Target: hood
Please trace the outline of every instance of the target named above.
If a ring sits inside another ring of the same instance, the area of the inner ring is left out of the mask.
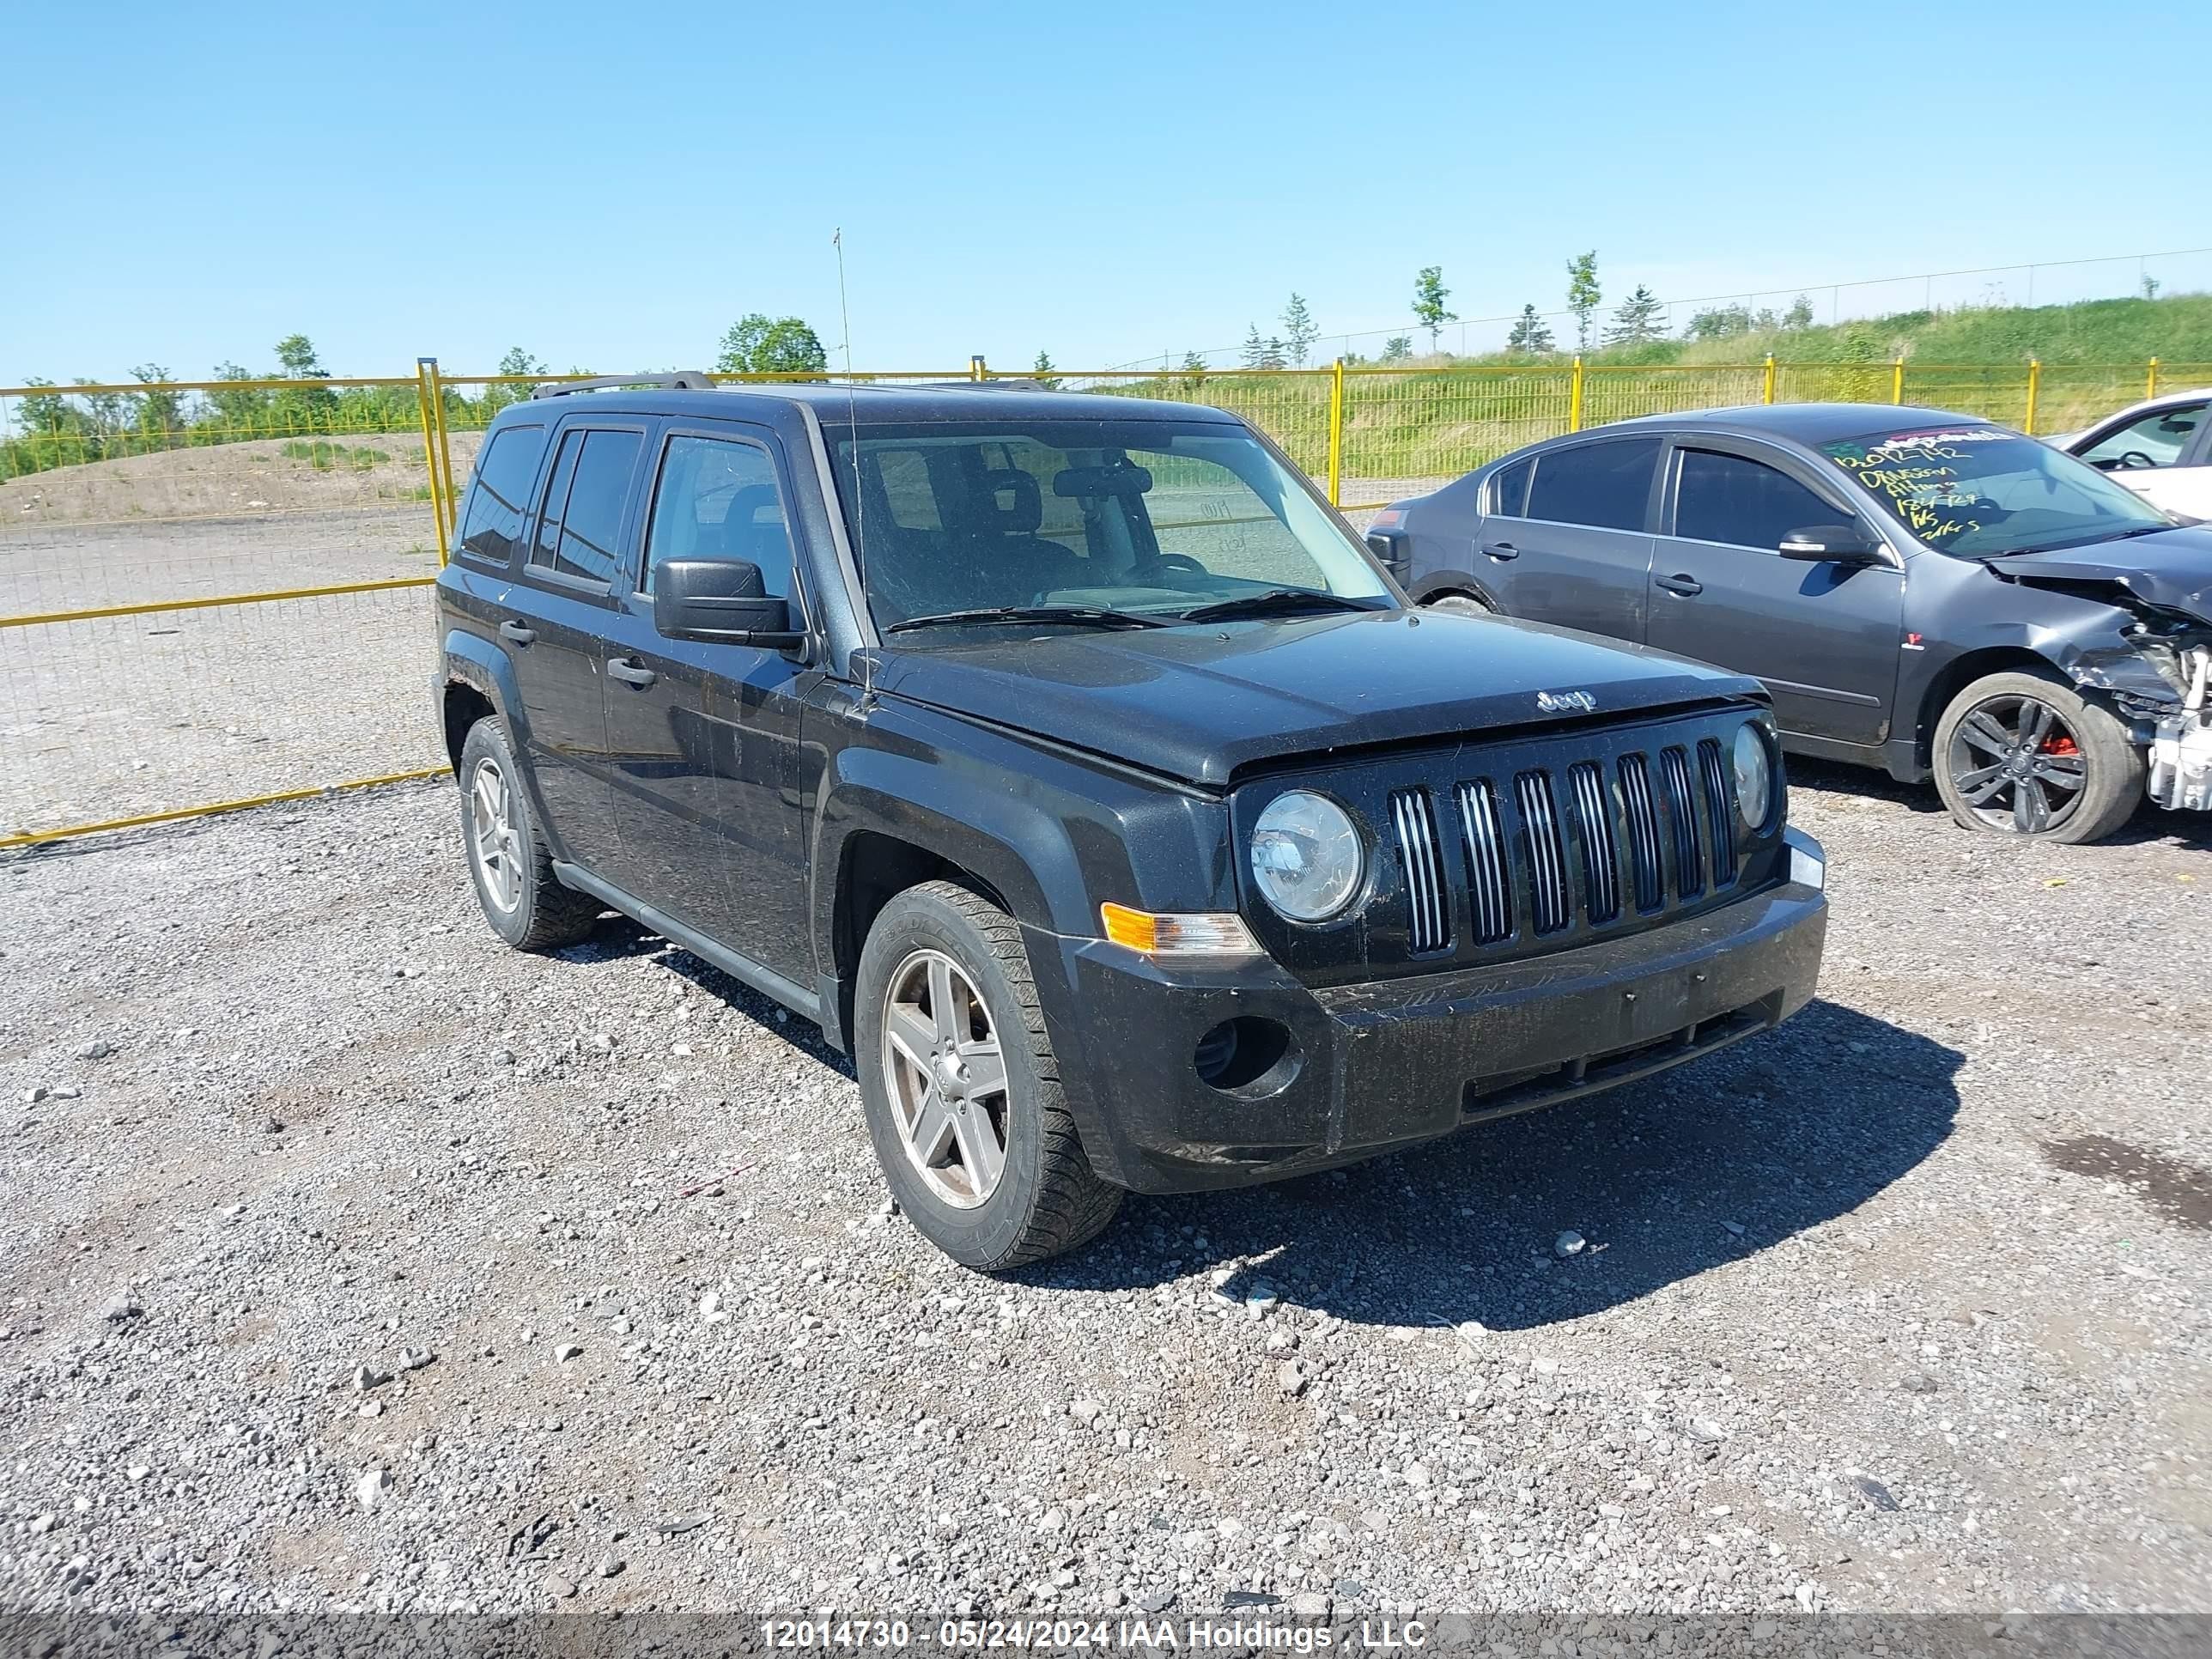
[[[2031,583],[2105,583],[2117,586],[2142,602],[2212,623],[2212,526],[2185,526],[2086,546],[1990,560],[1990,568],[2003,578]]]
[[[1207,786],[1224,787],[1240,769],[1267,761],[1404,740],[1509,730],[1733,696],[1764,697],[1757,681],[1626,645],[1540,625],[1438,613],[1391,611],[1109,632],[1004,633],[978,644],[884,651],[873,681],[877,690],[1040,735],[1164,775]],[[1538,695],[1587,694],[1593,708],[1576,699],[1547,712]]]

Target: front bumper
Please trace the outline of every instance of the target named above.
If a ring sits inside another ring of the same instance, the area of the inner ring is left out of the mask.
[[[1103,1176],[1140,1192],[1192,1191],[1260,1183],[1363,1159],[1496,1117],[1583,1096],[1678,1065],[1779,1023],[1812,997],[1825,938],[1824,864],[1818,844],[1790,830],[1790,878],[1692,920],[1555,955],[1443,974],[1318,989],[1305,987],[1267,959],[1212,969],[1167,965],[1104,942],[1032,934],[1031,957],[1058,951],[1073,1006],[1049,1012],[1055,1051],[1092,1160]],[[1287,1029],[1290,1048],[1274,1066],[1238,1089],[1217,1088],[1200,1078],[1194,1059],[1202,1036],[1239,1017]]]

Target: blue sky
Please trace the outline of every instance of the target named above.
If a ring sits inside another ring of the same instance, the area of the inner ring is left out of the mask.
[[[1440,263],[1462,316],[1560,305],[1566,256],[1595,246],[1608,305],[1639,282],[1668,297],[1756,291],[1904,272],[2212,245],[2202,124],[2174,116],[2170,143],[2133,138],[2179,65],[2212,61],[2212,8],[2138,9],[2112,27],[2075,5],[1868,7],[1221,3],[692,5],[151,5],[29,8],[9,24],[7,190],[0,210],[0,380],[118,376],[146,360],[198,379],[225,358],[262,368],[277,336],[303,330],[339,374],[407,373],[418,352],[466,374],[520,343],[557,368],[702,364],[739,313],[800,313],[835,347],[840,333],[832,228],[843,227],[856,366],[951,368],[978,350],[998,364],[1096,367],[1236,343],[1298,289],[1327,331],[1402,327],[1415,268]],[[2132,268],[2039,274],[2038,299],[2128,289]],[[2014,276],[1944,285],[1936,298],[2027,297]],[[1838,298],[1844,313],[1918,304],[1910,286]],[[2160,268],[2169,289],[2212,287],[2212,258]]]

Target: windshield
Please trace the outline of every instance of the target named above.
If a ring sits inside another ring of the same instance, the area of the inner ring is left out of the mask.
[[[977,620],[967,613],[1018,609],[1021,623],[1050,623],[1049,611],[1065,607],[1066,623],[1175,623],[1208,606],[1272,616],[1392,602],[1386,584],[1347,533],[1285,465],[1247,431],[1224,424],[1172,422],[1025,421],[988,425],[831,426],[837,489],[873,617],[884,631],[927,618]],[[906,642],[923,637],[909,625]]]
[[[1942,551],[1978,557],[2084,544],[2148,529],[2168,527],[2176,520],[2075,458],[2036,440],[1993,426],[1963,425],[1881,432],[1819,447],[1821,452],[1905,525],[1923,544]]]

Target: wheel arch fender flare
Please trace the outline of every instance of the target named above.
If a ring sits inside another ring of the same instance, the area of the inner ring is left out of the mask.
[[[1410,585],[1411,595],[1419,605],[1425,605],[1439,598],[1455,593],[1470,593],[1502,615],[1508,614],[1494,586],[1472,572],[1457,569],[1433,569],[1424,573],[1417,584]]]
[[[448,629],[442,644],[442,662],[438,687],[441,720],[444,704],[455,687],[465,687],[483,697],[519,744],[525,738],[519,715],[522,702],[512,665],[504,652],[484,638],[460,629]],[[458,744],[452,744],[454,759],[458,759]]]
[[[560,857],[568,857],[568,850],[547,808],[527,752],[528,727],[520,689],[507,654],[490,641],[465,629],[452,629],[446,634],[435,690],[441,727],[445,733],[450,759],[458,775],[465,730],[455,732],[447,714],[450,702],[457,688],[474,694],[489,706],[491,715],[504,726],[531,811],[550,846]]]

